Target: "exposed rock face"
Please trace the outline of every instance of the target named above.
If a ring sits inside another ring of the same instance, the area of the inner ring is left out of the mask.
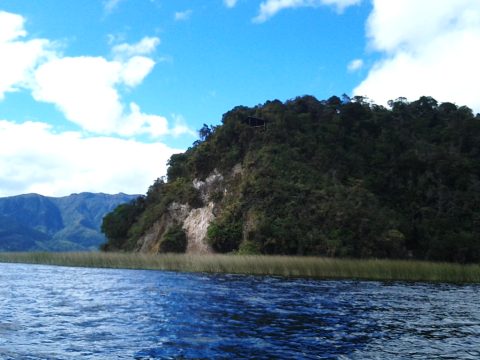
[[[155,222],[150,230],[145,235],[141,237],[137,243],[137,251],[144,253],[158,253],[159,251],[160,243],[163,236],[170,227],[178,223],[182,223],[189,214],[191,207],[186,204],[181,204],[174,202],[168,207],[168,211],[162,215],[160,219]]]
[[[192,208],[189,204],[171,203],[167,211],[157,220],[149,231],[143,236],[139,240],[137,244],[137,251],[145,253],[158,253],[161,241],[163,237],[170,227],[181,224],[185,232],[187,239],[187,253],[204,254],[214,252],[206,242],[207,231],[208,227],[215,218],[215,212],[217,205],[214,200],[214,194],[219,193],[226,193],[225,177],[216,170],[203,181],[197,179],[193,180],[193,187],[199,191],[200,197],[205,205],[199,208]],[[232,171],[232,177],[242,173],[241,165],[237,165]]]
[[[140,238],[137,244],[138,249],[137,250],[142,253],[158,253],[159,251],[160,242],[161,238],[168,228],[170,221],[166,220],[167,216],[163,215],[160,220],[156,221],[152,227],[148,232]]]
[[[183,225],[188,241],[187,249],[187,253],[194,253],[199,254],[211,253],[212,251],[211,247],[205,242],[208,226],[215,217],[213,213],[214,203],[210,202],[207,206],[200,208],[191,210]]]
[[[206,203],[208,202],[211,195],[216,191],[220,191],[223,184],[224,179],[223,175],[216,170],[203,181],[195,179],[193,182],[193,187],[200,191],[200,194],[203,202]]]

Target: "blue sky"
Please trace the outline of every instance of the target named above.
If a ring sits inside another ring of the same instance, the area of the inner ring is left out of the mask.
[[[91,0],[83,1],[43,0],[2,0],[0,6],[0,197],[32,192],[56,196],[82,191],[144,193],[153,180],[165,174],[166,162],[171,154],[186,149],[197,138],[196,131],[204,124],[219,124],[223,113],[238,105],[252,106],[273,99],[285,100],[307,94],[323,99],[342,94],[367,96],[381,105],[402,95],[413,101],[421,95],[430,95],[441,101],[451,101],[480,111],[477,85],[480,80],[478,64],[480,44],[480,3],[476,0],[261,0]]]

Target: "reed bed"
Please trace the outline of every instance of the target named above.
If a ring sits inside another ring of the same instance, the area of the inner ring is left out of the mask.
[[[23,263],[81,267],[161,270],[173,271],[240,274],[314,278],[321,279],[347,279],[389,281],[409,281],[463,283],[480,283],[480,264],[464,265],[452,263],[443,263],[403,260],[377,260],[337,259],[318,257],[270,256],[212,255],[164,254],[155,255],[132,253],[103,253],[99,252],[59,253],[45,253],[0,253],[0,262],[9,263]]]

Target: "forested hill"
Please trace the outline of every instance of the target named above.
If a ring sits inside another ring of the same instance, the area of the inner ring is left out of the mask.
[[[185,251],[193,239],[188,220],[195,210],[210,208],[208,228],[203,240],[215,252],[318,255],[354,257],[411,258],[468,262],[480,261],[480,115],[474,116],[469,108],[448,103],[440,103],[427,96],[411,103],[401,98],[391,102],[389,108],[372,104],[359,97],[353,99],[333,97],[322,102],[309,95],[285,102],[273,101],[251,108],[239,106],[224,115],[220,126],[211,127],[205,126],[200,130],[201,139],[184,153],[171,156],[167,179],[158,179],[146,195],[127,205],[122,205],[104,219],[103,228],[109,240],[104,249],[115,249],[155,251]]]

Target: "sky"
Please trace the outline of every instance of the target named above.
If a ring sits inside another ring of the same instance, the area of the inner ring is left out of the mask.
[[[379,105],[403,96],[412,101],[424,95],[472,108],[475,113],[480,112],[479,84],[480,80],[480,0],[100,0],[69,1],[61,0],[0,0],[0,196],[10,196],[32,192],[50,196],[64,196],[85,191],[111,193],[144,194],[155,179],[165,175],[169,157],[188,148],[198,137],[197,131],[203,124],[216,125],[221,123],[222,115],[237,105],[253,106],[275,99],[283,101],[310,94],[321,100],[335,95],[366,96]]]

